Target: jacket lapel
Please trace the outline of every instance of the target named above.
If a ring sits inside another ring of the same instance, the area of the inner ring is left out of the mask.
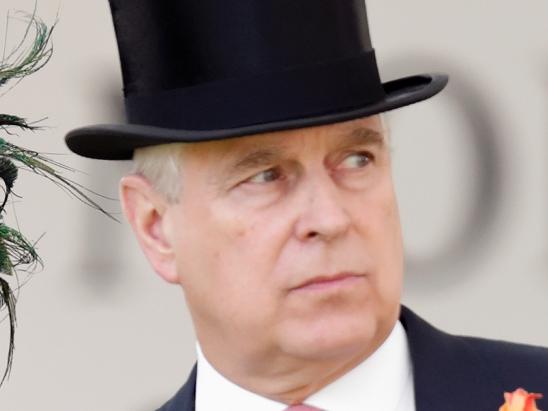
[[[196,385],[197,367],[195,364],[186,382],[183,386],[169,402],[156,411],[195,411],[195,395]]]
[[[402,306],[400,320],[406,330],[412,359],[414,379],[416,410],[421,411],[441,410],[446,411],[479,410],[497,410],[504,401],[503,394],[503,386],[497,379],[496,372],[488,367],[486,363],[474,349],[473,345],[468,339],[447,334],[435,328],[423,320],[406,307]]]

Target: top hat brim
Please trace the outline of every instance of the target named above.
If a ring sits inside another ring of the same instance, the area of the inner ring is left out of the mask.
[[[435,73],[411,76],[381,84],[386,95],[382,100],[359,107],[354,107],[339,111],[279,121],[262,123],[227,129],[203,130],[191,130],[167,128],[134,124],[105,124],[89,126],[75,129],[68,133],[66,137],[66,143],[73,152],[85,157],[109,160],[126,160],[132,158],[134,149],[154,145],[181,142],[196,142],[218,140],[274,131],[316,126],[345,121],[377,114],[409,105],[429,98],[440,92],[448,83],[448,75]]]

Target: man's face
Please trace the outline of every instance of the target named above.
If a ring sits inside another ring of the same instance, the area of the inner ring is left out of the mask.
[[[230,353],[234,358],[277,359],[289,357],[315,361],[377,347],[391,330],[398,316],[402,279],[402,249],[399,217],[392,183],[389,150],[379,116],[311,128],[276,132],[215,142],[188,144],[182,155],[182,190],[180,201],[168,207],[166,218],[172,228],[171,239],[178,278],[184,290],[200,342],[208,357]]]

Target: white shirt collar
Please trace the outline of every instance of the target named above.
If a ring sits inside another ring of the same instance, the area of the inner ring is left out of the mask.
[[[415,411],[411,360],[405,331],[399,320],[388,338],[371,356],[349,372],[311,396],[304,403],[323,410],[334,411],[361,411],[365,410],[392,411]],[[229,411],[254,410],[269,411],[284,411],[287,405],[260,396],[244,389],[228,380],[215,370],[204,356],[198,343],[197,345],[197,360],[196,411],[224,410]]]

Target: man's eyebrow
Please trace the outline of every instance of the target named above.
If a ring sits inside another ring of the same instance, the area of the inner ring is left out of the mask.
[[[278,147],[260,147],[249,152],[245,156],[229,166],[226,171],[234,173],[235,172],[240,172],[265,166],[270,165],[280,160],[283,155],[283,150]]]
[[[340,144],[345,145],[361,144],[366,145],[376,145],[383,146],[386,142],[384,137],[384,133],[365,127],[354,128]]]

